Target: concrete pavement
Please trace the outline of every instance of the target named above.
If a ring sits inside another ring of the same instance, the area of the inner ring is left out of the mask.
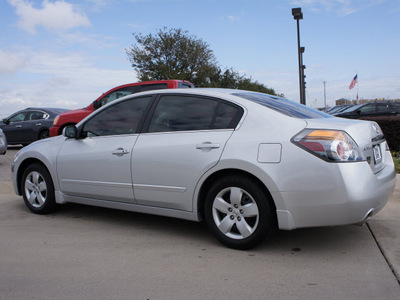
[[[397,174],[397,181],[394,193],[387,205],[375,216],[368,222],[368,225],[381,250],[398,281],[400,285],[400,174]]]
[[[9,179],[9,167],[16,150],[10,150],[6,157],[0,155],[0,299],[237,299],[241,298],[256,299],[398,299],[400,292],[398,277],[400,269],[400,176],[395,193],[384,210],[370,220],[368,227],[346,226],[304,229],[278,232],[274,239],[251,251],[237,251],[223,247],[212,236],[204,224],[147,215],[72,204],[65,205],[56,213],[44,216],[35,215],[29,212],[21,198],[15,195]]]

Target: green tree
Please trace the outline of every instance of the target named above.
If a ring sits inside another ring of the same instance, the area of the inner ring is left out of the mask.
[[[154,34],[142,35],[141,33],[133,34],[136,41],[136,43],[126,50],[129,61],[137,73],[139,80],[144,81],[150,80],[177,79],[188,80],[198,87],[215,87],[241,89],[257,91],[276,95],[274,89],[268,87],[258,82],[246,77],[231,69],[222,70],[219,66],[217,62],[214,54],[207,43],[183,30],[174,28],[170,29],[165,27]]]

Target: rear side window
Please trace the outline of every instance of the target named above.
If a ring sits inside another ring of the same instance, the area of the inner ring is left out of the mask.
[[[194,85],[187,83],[183,82],[179,82],[178,84],[178,88],[194,88]]]
[[[283,98],[273,96],[265,94],[253,92],[246,92],[242,91],[233,93],[231,94],[252,101],[276,111],[288,116],[303,119],[327,118],[331,118],[333,117],[325,113]]]
[[[28,120],[39,120],[46,119],[50,116],[46,113],[41,111],[32,111],[29,113]]]
[[[149,132],[161,132],[199,130],[234,128],[239,121],[242,114],[242,109],[233,105],[214,99],[191,96],[165,96],[161,97],[155,110],[149,126]]]
[[[235,128],[242,115],[242,110],[235,106],[226,103],[222,101],[219,105],[216,115],[215,122],[213,127],[214,129]]]

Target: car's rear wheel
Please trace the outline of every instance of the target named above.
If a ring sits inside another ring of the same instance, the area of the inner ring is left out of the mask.
[[[37,214],[45,214],[53,212],[55,210],[56,206],[54,190],[54,186],[50,175],[47,169],[42,165],[38,163],[35,163],[28,166],[24,172],[22,177],[21,188],[23,196],[24,201],[28,208],[33,212]]]
[[[241,249],[249,249],[255,247],[264,240],[272,235],[276,228],[276,218],[271,200],[269,196],[266,192],[258,183],[247,177],[243,176],[232,176],[223,178],[219,180],[212,186],[207,195],[205,206],[205,218],[208,226],[219,241],[230,248]]]
[[[49,137],[49,130],[44,130],[40,132],[39,135],[39,139],[44,139]]]

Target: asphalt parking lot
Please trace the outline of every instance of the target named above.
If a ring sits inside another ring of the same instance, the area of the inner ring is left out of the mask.
[[[388,205],[365,226],[348,226],[280,231],[272,240],[251,251],[239,251],[226,248],[217,242],[208,231],[205,224],[128,212],[71,204],[63,206],[54,214],[43,216],[30,213],[19,196],[15,195],[10,180],[10,165],[18,148],[12,147],[0,161],[0,299],[241,299],[399,299],[400,291],[400,178],[395,192]]]

